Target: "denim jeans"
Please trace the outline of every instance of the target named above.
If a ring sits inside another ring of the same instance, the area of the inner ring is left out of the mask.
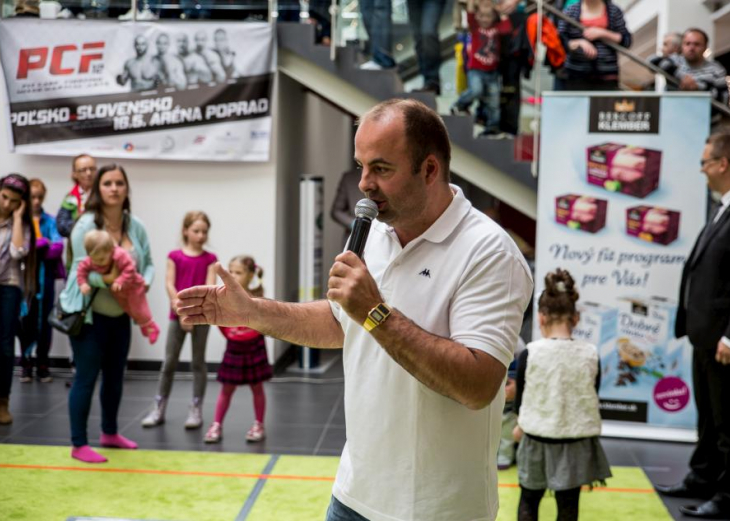
[[[31,299],[28,316],[23,317],[18,337],[20,341],[21,351],[21,365],[25,370],[33,367],[32,352],[35,345],[37,369],[49,369],[49,354],[52,337],[52,329],[48,322],[48,317],[52,310],[55,299],[55,280],[48,267],[44,266],[44,278],[42,291]]]
[[[440,79],[439,72],[441,60],[440,40],[438,31],[440,19],[445,8],[446,0],[407,0],[409,22],[415,43],[415,47],[418,60],[419,70],[424,78],[424,87],[440,89]]]
[[[278,12],[277,21],[280,22],[291,22],[300,23],[300,5],[298,0],[277,0],[277,7]]]
[[[367,33],[370,40],[369,44],[373,61],[382,67],[387,68],[395,67],[395,62],[392,55],[392,7],[391,0],[360,0],[359,5],[362,18]]]
[[[478,99],[485,105],[486,111],[486,115],[485,130],[492,131],[498,130],[500,118],[500,75],[498,71],[492,71],[488,72],[475,69],[467,71],[468,89],[461,94],[456,103],[460,109],[465,109],[469,107],[474,100]]]
[[[367,519],[343,504],[333,496],[331,498],[331,502],[328,508],[325,521],[368,521]]]
[[[118,434],[117,417],[122,395],[123,380],[131,338],[131,328],[129,316],[109,317],[94,313],[92,325],[84,325],[80,334],[71,338],[76,372],[69,395],[69,408],[72,442],[75,447],[88,445],[87,423],[96,381],[100,371],[102,375],[100,394],[102,421],[102,432],[106,434]]]
[[[11,388],[15,358],[14,347],[15,337],[19,320],[22,297],[22,292],[20,288],[16,286],[6,285],[0,285],[0,398],[5,398],[9,397]]]

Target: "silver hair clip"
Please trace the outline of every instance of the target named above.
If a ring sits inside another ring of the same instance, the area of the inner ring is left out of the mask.
[[[567,289],[565,283],[562,281],[560,281],[556,283],[556,288],[558,292],[563,293],[567,292]]]

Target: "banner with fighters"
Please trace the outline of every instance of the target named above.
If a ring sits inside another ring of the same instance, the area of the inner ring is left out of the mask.
[[[185,160],[268,161],[270,148],[272,91],[276,62],[276,41],[274,28],[268,23],[219,23],[201,22],[168,24],[101,21],[11,19],[0,22],[0,54],[9,104],[9,115],[14,151],[22,153],[64,155],[87,153],[97,157],[128,157]]]
[[[710,101],[708,96],[687,94],[629,94],[545,93],[541,132],[535,285],[537,296],[543,291],[545,274],[559,267],[571,271],[580,294],[578,307],[581,317],[573,338],[586,340],[598,347],[601,364],[600,400],[605,434],[645,436],[647,426],[662,427],[660,437],[691,438],[696,419],[692,388],[692,347],[686,337],[674,339],[674,327],[683,265],[707,217],[707,185],[699,164],[710,125]]]

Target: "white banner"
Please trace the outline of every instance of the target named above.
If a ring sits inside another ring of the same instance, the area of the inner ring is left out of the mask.
[[[573,335],[597,345],[601,360],[601,411],[604,419],[687,429],[695,429],[696,415],[692,393],[692,348],[686,338],[674,339],[674,325],[682,267],[705,220],[707,188],[699,163],[710,125],[710,97],[687,95],[611,95],[580,93],[545,95],[541,133],[536,264],[536,296],[542,292],[546,273],[559,267],[569,270],[578,284],[581,320]]]
[[[0,56],[6,84],[14,150],[21,153],[64,155],[87,153],[97,157],[125,157],[187,160],[266,161],[269,157],[272,91],[276,62],[275,30],[268,23],[215,23],[201,22],[168,24],[101,21],[10,19],[0,22]]]

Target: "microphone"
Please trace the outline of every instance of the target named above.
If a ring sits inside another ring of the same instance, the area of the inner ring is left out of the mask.
[[[361,199],[355,206],[355,218],[351,234],[348,241],[347,250],[352,251],[362,258],[362,255],[369,232],[372,220],[376,218],[378,214],[377,204],[373,201],[369,199]]]

